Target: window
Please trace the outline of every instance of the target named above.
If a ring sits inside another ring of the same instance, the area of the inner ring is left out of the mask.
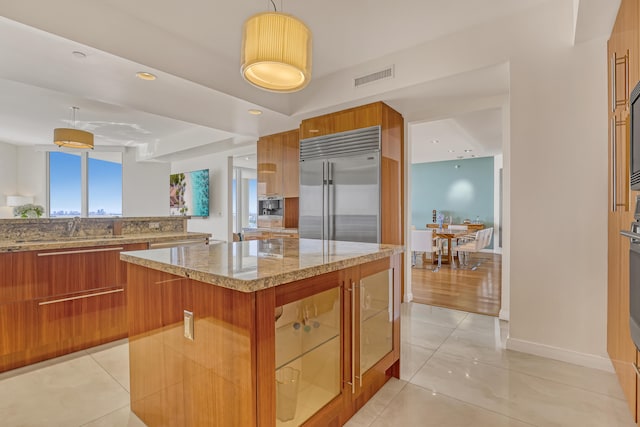
[[[50,151],[48,155],[49,217],[89,216],[93,217],[106,216],[122,216],[122,152],[84,152],[76,153],[57,151]]]
[[[257,227],[257,178],[255,170],[238,167],[234,167],[233,173],[232,190],[232,205],[233,227],[233,232],[238,233],[242,231],[242,228],[253,228]]]
[[[49,152],[49,207],[48,211],[50,217],[81,216],[81,166],[82,154],[74,154],[63,152]]]
[[[117,152],[90,152],[88,158],[88,216],[122,216],[122,154]]]

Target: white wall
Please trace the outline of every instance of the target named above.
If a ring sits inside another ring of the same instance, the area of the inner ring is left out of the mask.
[[[157,162],[137,162],[135,149],[127,149],[123,155],[123,216],[129,217],[140,216],[169,216],[169,176],[171,172],[171,167],[169,163]]]
[[[17,160],[18,175],[17,190],[20,195],[34,196],[34,204],[40,205],[46,208],[47,204],[47,182],[46,153],[42,151],[38,151],[32,146],[19,146]]]
[[[535,57],[522,54],[511,63],[511,255],[510,348],[534,352],[543,355],[571,358],[591,366],[609,367],[606,350],[607,264],[607,111],[606,40],[597,40],[588,43],[549,51]]]
[[[197,232],[204,232],[213,234],[213,239],[228,240],[230,220],[229,219],[228,197],[229,179],[229,162],[227,153],[216,153],[187,160],[176,161],[171,163],[171,173],[178,173],[207,168],[209,169],[210,187],[210,203],[209,210],[210,216],[206,218],[193,218],[188,221],[188,231]],[[166,201],[168,210],[168,189],[164,189],[167,194]]]
[[[0,218],[9,218],[13,217],[13,208],[6,206],[6,196],[17,195],[17,146],[8,143],[0,142],[0,157],[1,161],[0,170]]]

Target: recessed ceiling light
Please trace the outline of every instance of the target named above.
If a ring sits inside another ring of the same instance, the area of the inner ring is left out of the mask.
[[[456,151],[454,150],[448,150],[449,153],[453,153]]]
[[[431,143],[436,144],[440,143],[439,142],[439,140],[435,139],[431,141]]]
[[[135,76],[143,80],[151,81],[156,80],[157,77],[153,74],[148,72],[137,72]]]
[[[247,161],[251,159],[247,156],[248,157],[245,157],[246,162]]]
[[[86,58],[86,54],[80,51],[73,51],[72,54],[75,58],[82,59]]]
[[[464,152],[467,153],[471,152],[473,150],[469,149],[465,149]]]
[[[249,109],[248,112],[249,114],[254,115],[261,115],[263,112],[261,110],[257,109]]]

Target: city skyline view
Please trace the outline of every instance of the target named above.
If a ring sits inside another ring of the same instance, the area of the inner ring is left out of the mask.
[[[75,216],[81,216],[81,163],[83,159],[82,155],[63,152],[49,152],[49,161],[50,186],[49,193],[49,213],[50,217]],[[95,158],[89,153],[87,161],[87,178],[88,216],[122,216],[122,163],[114,162]]]

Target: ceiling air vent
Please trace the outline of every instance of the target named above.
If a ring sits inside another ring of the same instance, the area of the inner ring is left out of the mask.
[[[358,87],[377,81],[385,79],[389,79],[394,77],[394,66],[391,66],[384,69],[364,76],[358,77],[354,79],[354,86]]]

